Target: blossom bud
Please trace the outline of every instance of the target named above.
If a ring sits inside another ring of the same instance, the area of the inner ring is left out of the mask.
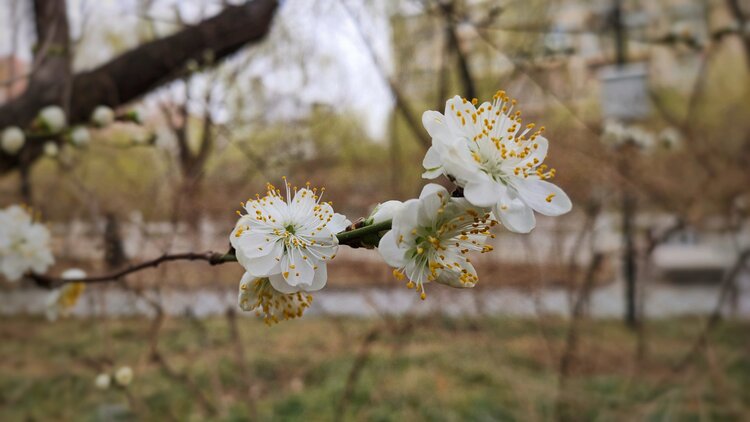
[[[72,144],[78,147],[84,147],[89,145],[91,139],[90,134],[87,128],[80,126],[78,126],[71,131],[70,138]]]
[[[43,108],[40,112],[38,118],[43,127],[50,132],[56,133],[59,132],[66,127],[67,121],[65,113],[61,107],[54,105]]]
[[[104,390],[108,389],[111,383],[111,378],[109,374],[105,373],[100,373],[95,379],[95,386],[99,389]]]
[[[133,376],[133,372],[131,368],[127,366],[125,366],[118,369],[115,374],[115,380],[117,384],[123,387],[128,386],[132,382]]]
[[[53,141],[49,141],[44,144],[44,146],[43,151],[45,155],[51,158],[57,157],[57,156],[59,152],[59,148],[56,143],[52,142]]]
[[[23,131],[19,128],[15,126],[6,128],[2,133],[1,146],[4,152],[10,155],[14,155],[22,148],[25,143],[25,136]]]
[[[114,111],[109,107],[102,105],[96,107],[92,113],[91,118],[92,123],[99,127],[105,127],[113,123],[115,118]]]

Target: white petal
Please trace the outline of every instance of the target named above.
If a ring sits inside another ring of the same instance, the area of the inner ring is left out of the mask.
[[[422,163],[424,168],[429,171],[434,169],[438,169],[442,166],[442,162],[440,158],[440,155],[436,147],[431,147],[427,151]]]
[[[536,211],[544,215],[551,216],[558,216],[566,213],[570,211],[572,207],[572,203],[566,194],[560,188],[553,184],[539,179],[526,179],[516,178],[513,182],[521,199]]]
[[[395,234],[393,230],[391,230],[384,235],[381,239],[378,246],[378,251],[388,265],[395,268],[400,268],[406,265],[405,249],[400,248],[397,244]]]
[[[423,113],[422,120],[423,125],[432,138],[433,142],[449,142],[451,138],[449,129],[445,122],[444,116],[438,112],[430,110]]]
[[[392,220],[395,215],[403,208],[403,202],[396,200],[390,200],[380,204],[374,209],[369,218],[371,218],[374,225],[375,224],[389,220]]]
[[[277,242],[273,247],[272,252],[262,257],[247,257],[239,251],[236,251],[236,256],[240,264],[244,267],[246,271],[256,277],[265,277],[280,272],[280,259],[283,252],[283,246],[282,242]]]
[[[438,177],[442,175],[444,172],[442,167],[440,167],[432,170],[428,170],[422,173],[422,178],[427,179],[433,179]]]
[[[501,183],[487,180],[483,181],[472,181],[467,183],[464,187],[464,196],[468,202],[477,207],[490,207],[497,204],[500,201],[502,193],[506,188]]]
[[[316,291],[322,289],[325,285],[327,281],[327,267],[325,263],[320,263],[315,271],[315,274],[313,279],[312,284],[304,289],[305,291],[310,292]]]
[[[438,216],[438,212],[445,202],[449,201],[450,195],[444,187],[436,184],[428,184],[423,189],[420,195],[419,202],[417,225],[422,226],[429,226]]]
[[[438,283],[450,286],[456,288],[473,288],[476,284],[476,276],[477,274],[475,269],[472,264],[460,259],[455,261],[473,277],[466,277],[467,282],[463,283],[459,277],[463,274],[460,270],[452,268],[450,269],[445,269],[441,271],[438,277],[435,281]]]
[[[420,206],[420,200],[416,199],[411,199],[404,202],[403,206],[399,212],[395,214],[392,223],[392,230],[396,238],[402,237],[405,239],[411,239],[415,236],[411,232],[417,225]]]
[[[428,183],[430,184],[425,185],[422,190],[420,194],[419,199],[423,199],[430,195],[440,192],[447,194],[447,190],[442,186],[438,184],[432,183]]]
[[[518,199],[514,199],[508,203],[500,204],[493,207],[493,211],[503,225],[510,231],[518,233],[529,233],[535,226],[536,222],[533,210],[522,201]]]
[[[230,242],[234,248],[248,258],[254,258],[268,255],[274,251],[274,245],[278,243],[278,239],[276,236],[259,232],[255,232],[251,230],[243,233],[238,237],[234,235],[230,238]]]
[[[288,294],[297,292],[303,289],[298,286],[293,286],[289,285],[281,274],[276,274],[268,277],[271,284],[274,289],[281,293]]]
[[[312,214],[314,206],[317,204],[314,193],[310,190],[306,188],[301,188],[295,194],[291,206],[291,216],[293,221],[298,221]]]
[[[331,233],[335,234],[340,232],[344,230],[353,223],[349,220],[343,215],[338,213],[334,213],[332,217],[330,222],[328,222],[326,226],[330,231]]]
[[[298,286],[303,287],[312,283],[314,275],[313,265],[310,258],[306,259],[303,259],[303,255],[299,248],[291,248],[281,257],[281,266],[282,274],[286,281],[291,286]]]

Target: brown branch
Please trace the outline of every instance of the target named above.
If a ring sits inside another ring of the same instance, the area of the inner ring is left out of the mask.
[[[76,280],[51,277],[44,275],[34,274],[28,276],[40,286],[47,288],[57,288],[68,283],[75,282],[91,284],[116,281],[127,275],[149,268],[155,268],[164,262],[175,261],[205,261],[212,265],[218,265],[235,260],[233,255],[212,252],[196,253],[192,253],[169,254],[165,254],[155,259],[147,261],[107,274],[77,279]]]
[[[193,59],[200,64],[205,63],[210,56],[212,65],[250,43],[259,41],[267,34],[277,7],[277,0],[255,0],[240,5],[227,7],[217,15],[169,36],[143,44],[117,57],[97,68],[76,74],[72,78],[68,116],[71,123],[86,121],[94,108],[99,105],[106,105],[114,108],[139,98],[156,88],[179,77],[188,62]],[[43,106],[60,103],[60,94],[48,90],[49,83],[36,84],[33,77],[25,93],[0,107],[0,128],[12,125],[27,126]],[[18,167],[18,158],[0,154],[0,174],[10,171]],[[45,81],[57,81],[65,73],[55,72],[46,72],[42,66],[33,76]],[[42,155],[42,144],[30,141],[24,148],[30,150],[30,160],[35,160]],[[45,0],[50,3],[65,4],[57,0]]]

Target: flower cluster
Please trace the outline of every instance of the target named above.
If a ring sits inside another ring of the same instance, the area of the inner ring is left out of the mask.
[[[555,170],[547,167],[543,162],[547,154],[548,140],[543,136],[544,128],[534,131],[535,124],[522,125],[521,111],[514,111],[515,100],[510,100],[502,90],[495,94],[492,104],[487,101],[476,108],[476,100],[470,101],[457,96],[447,101],[444,114],[434,111],[425,111],[422,120],[432,139],[432,144],[423,161],[425,171],[423,177],[430,179],[445,175],[462,188],[464,197],[474,206],[491,209],[504,226],[513,232],[528,233],[536,226],[534,211],[549,216],[558,216],[570,211],[572,204],[566,194],[558,187],[547,181],[555,176]]]
[[[615,148],[619,148],[627,145],[631,145],[645,151],[658,149],[671,150],[679,149],[681,142],[681,135],[675,128],[667,127],[656,133],[635,125],[627,125],[617,121],[611,120],[604,123],[602,135],[602,141],[609,146]]]
[[[269,183],[265,196],[249,200],[242,205],[245,213],[239,212],[240,218],[230,236],[230,241],[238,261],[247,270],[240,288],[239,302],[244,310],[258,309],[263,312],[267,323],[299,316],[310,305],[311,297],[305,293],[322,289],[327,281],[327,270],[326,263],[335,257],[338,247],[336,234],[352,223],[342,215],[334,212],[331,204],[321,201],[323,190],[311,189],[309,183],[303,189],[294,188],[285,180],[285,195]]]
[[[327,276],[326,263],[335,256],[340,241],[353,246],[376,247],[399,281],[408,279],[407,287],[415,289],[422,299],[426,298],[425,285],[434,282],[458,288],[472,288],[478,283],[478,277],[469,255],[474,252],[484,253],[493,250],[486,240],[494,237],[490,230],[499,223],[514,232],[528,233],[536,226],[535,212],[549,216],[558,216],[570,211],[572,204],[566,193],[549,181],[556,173],[544,163],[550,142],[543,136],[544,128],[535,131],[533,124],[523,125],[520,111],[514,111],[515,102],[500,90],[492,101],[477,106],[477,102],[455,97],[447,101],[444,113],[428,110],[423,116],[423,123],[433,141],[423,161],[425,179],[445,176],[457,186],[454,193],[435,183],[426,184],[418,198],[403,202],[392,200],[378,205],[368,217],[353,225],[342,215],[335,213],[330,204],[321,202],[318,191],[308,186],[298,190],[285,181],[286,195],[269,184],[266,196],[247,201],[230,238],[236,257],[246,271],[240,283],[239,307],[247,311],[255,310],[268,323],[299,317],[311,305],[312,297],[309,293],[324,288]]]
[[[55,261],[50,249],[50,233],[45,225],[35,222],[29,210],[17,205],[0,210],[0,274],[10,281],[18,281],[26,272],[43,273]]]

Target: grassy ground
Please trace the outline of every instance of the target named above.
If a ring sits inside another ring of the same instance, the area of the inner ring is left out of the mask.
[[[161,328],[157,348],[166,365],[151,357],[151,323],[146,320],[67,320],[52,324],[36,319],[6,319],[0,322],[0,421],[171,420],[244,420],[254,415],[256,420],[330,420],[343,408],[343,420],[395,421],[408,420],[483,421],[506,420],[534,421],[556,419],[558,389],[557,367],[566,337],[566,324],[561,320],[454,319],[434,318],[385,321],[320,318],[286,322],[270,328],[249,317],[236,320],[241,342],[233,341],[230,319],[167,319]],[[651,323],[647,327],[647,348],[642,359],[635,359],[636,338],[618,322],[586,322],[581,326],[578,352],[564,389],[562,412],[573,420],[749,420],[750,410],[750,324],[723,322],[689,368],[675,375],[670,369],[689,348],[701,325],[696,318]],[[93,381],[98,372],[115,369],[123,364],[133,367],[136,377],[128,389],[96,390]]]

